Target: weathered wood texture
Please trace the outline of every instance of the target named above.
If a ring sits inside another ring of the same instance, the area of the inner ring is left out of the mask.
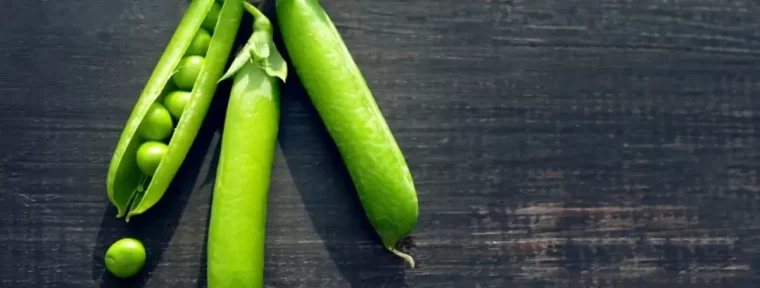
[[[284,90],[282,126],[270,200],[266,280],[270,287],[758,287],[760,268],[760,201],[758,127],[760,116],[760,5],[754,1],[659,0],[655,1],[491,0],[461,0],[369,1],[331,0],[323,2],[351,49],[407,157],[418,186],[421,212],[411,251],[420,267],[406,270],[401,261],[382,250],[363,215],[342,162],[295,77]],[[0,90],[0,287],[134,287],[201,287],[205,286],[204,242],[225,100],[220,93],[194,148],[170,192],[157,207],[128,225],[114,219],[104,191],[107,165],[123,124],[187,4],[183,1],[88,0],[6,1],[0,16]],[[102,257],[107,246],[122,236],[139,236],[149,248],[149,262],[143,274],[131,282],[117,281],[103,274]]]

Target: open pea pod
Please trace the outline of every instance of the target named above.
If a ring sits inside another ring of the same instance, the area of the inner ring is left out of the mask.
[[[227,0],[222,3],[212,0],[193,0],[190,4],[157,64],[126,123],[112,158],[107,176],[107,189],[109,200],[117,209],[117,219],[126,216],[126,222],[133,216],[144,213],[162,198],[182,164],[205,118],[232,49],[243,14],[243,0]],[[153,153],[155,160],[141,160],[139,156],[145,153]],[[199,55],[188,55],[192,52]],[[175,94],[180,96],[166,96]],[[168,125],[168,129],[161,127]],[[163,104],[171,109],[166,109]]]

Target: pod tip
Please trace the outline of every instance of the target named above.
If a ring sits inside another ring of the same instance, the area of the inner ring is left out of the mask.
[[[415,262],[413,258],[409,255],[398,250],[394,248],[389,246],[390,247],[386,247],[387,249],[399,257],[400,257],[404,260],[409,264],[411,268],[415,268]]]
[[[126,214],[125,221],[127,223],[129,223],[131,219],[131,217],[140,214],[138,213],[133,213],[133,211],[130,211],[130,212]]]

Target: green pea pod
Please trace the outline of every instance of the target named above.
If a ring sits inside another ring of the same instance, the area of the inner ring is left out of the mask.
[[[179,64],[205,20],[210,17],[209,12],[213,9],[219,9],[219,4],[212,0],[193,0],[186,11],[148,81],[127,121],[112,158],[107,177],[107,189],[110,202],[117,208],[117,218],[126,216],[126,222],[133,216],[143,213],[159,201],[172,181],[184,160],[203,122],[231,51],[243,14],[243,0],[227,0],[223,4],[209,44],[205,59],[198,70],[187,104],[170,138],[167,149],[153,175],[143,174],[138,167],[136,158],[138,149],[146,140],[138,131],[143,123],[149,108],[154,107],[160,102],[160,97],[176,87],[171,81],[174,74],[180,69]]]
[[[255,25],[250,40],[236,57],[228,71],[222,79],[232,78],[233,82],[223,130],[220,156],[213,194],[209,226],[207,268],[208,284],[209,288],[244,288],[263,287],[267,199],[279,125],[280,109],[279,78],[287,76],[287,66],[272,42],[272,27],[268,19],[253,6],[246,3],[245,7],[255,18],[254,24],[266,23],[270,25]],[[265,47],[269,52],[267,58],[253,58],[255,47]]]
[[[412,257],[396,250],[395,245],[415,229],[418,216],[418,199],[413,179],[405,160],[365,80],[330,18],[316,0],[276,0],[276,9],[279,28],[292,64],[312,102],[336,145],[347,167],[367,216],[387,249],[406,260],[413,268],[414,264]]]

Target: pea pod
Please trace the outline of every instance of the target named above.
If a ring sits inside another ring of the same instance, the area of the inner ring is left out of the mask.
[[[153,206],[161,199],[183,162],[204,120],[220,78],[227,63],[243,14],[242,0],[227,0],[222,4],[215,27],[202,63],[199,69],[194,69],[195,73],[186,73],[194,81],[178,81],[183,84],[190,83],[192,87],[184,87],[190,95],[185,108],[168,138],[168,146],[163,155],[151,155],[161,160],[151,175],[143,173],[138,166],[138,149],[150,139],[145,139],[138,130],[155,131],[149,128],[137,129],[151,124],[146,121],[146,116],[152,107],[162,106],[160,98],[179,86],[175,74],[186,67],[181,67],[180,63],[187,62],[185,54],[200,31],[202,24],[210,18],[209,12],[221,5],[213,0],[193,0],[186,11],[139,97],[135,106],[126,123],[115,149],[107,176],[107,190],[110,202],[117,208],[117,219],[126,216],[126,222],[133,216],[143,213]],[[162,119],[166,119],[166,113],[160,112]]]
[[[366,214],[387,249],[404,259],[413,267],[414,263],[412,257],[397,250],[395,244],[414,230],[417,223],[418,213],[417,195],[412,176],[400,149],[365,80],[330,18],[317,0],[276,0],[276,7],[278,23],[291,62],[305,89],[338,149],[346,165]]]
[[[226,114],[221,144],[221,150],[213,194],[208,235],[207,264],[208,288],[244,288],[263,287],[267,201],[279,124],[280,89],[278,81],[286,78],[287,66],[274,45],[271,22],[253,6],[246,3],[245,7],[254,17],[254,30],[243,50],[237,55],[223,79],[232,78],[233,82]]]

